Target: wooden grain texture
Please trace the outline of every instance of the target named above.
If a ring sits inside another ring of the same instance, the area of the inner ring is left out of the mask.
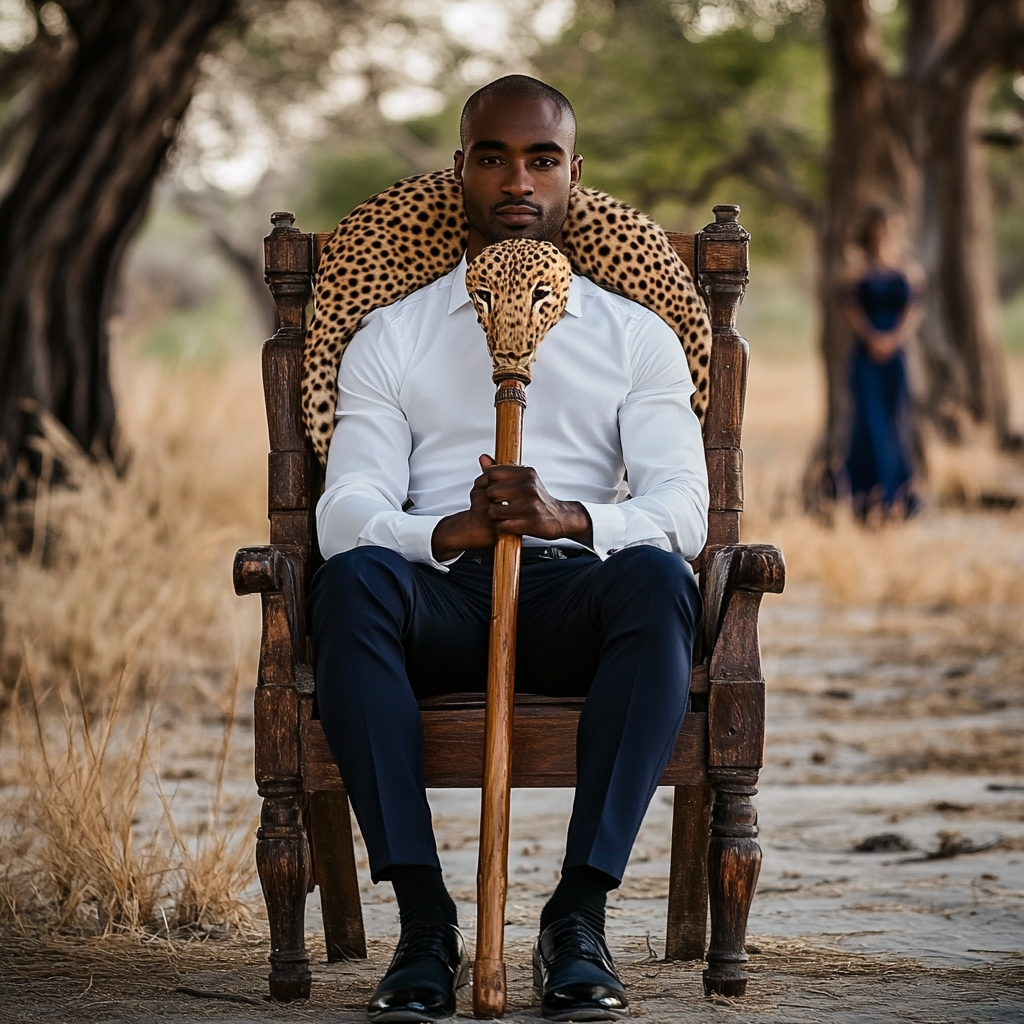
[[[709,669],[713,678],[759,679],[759,651],[757,635],[757,614],[760,596],[765,593],[781,593],[785,584],[785,564],[781,552],[772,545],[731,544],[712,550],[703,574],[702,583],[704,604],[703,623],[706,650],[713,652]],[[725,628],[726,618],[731,614],[729,629]]]
[[[312,272],[315,274],[318,270],[324,247],[327,242],[334,232],[318,232],[310,235],[312,250]]]
[[[765,683],[760,679],[730,681],[714,681],[710,690],[708,716],[709,744],[708,749],[709,765],[713,767],[743,767],[760,768],[763,764],[765,717]]]
[[[311,868],[309,847],[302,821],[302,806],[291,780],[275,780],[261,783],[258,789],[263,801],[256,845],[256,864],[267,909],[271,942],[269,984],[270,997],[280,1003],[309,998],[312,978],[304,942],[304,913]]]
[[[708,693],[709,682],[707,665],[702,663],[693,665],[691,672],[690,693],[692,698],[695,694],[700,695]]]
[[[705,560],[719,547],[729,544],[736,543],[740,533],[740,512],[736,510],[729,510],[709,509],[708,518],[708,538],[703,556]]]
[[[742,450],[738,448],[720,448],[706,450],[710,497],[709,505],[717,510],[741,511],[743,507],[743,459]]]
[[[680,258],[687,267],[692,277],[696,275],[697,262],[696,257],[696,242],[697,236],[691,233],[677,232],[666,232],[670,244]]]
[[[257,781],[272,780],[299,780],[300,774],[298,730],[290,727],[292,722],[297,722],[299,717],[299,695],[292,686],[260,686],[254,695],[254,717],[272,727],[257,731],[255,738],[255,760]]]
[[[319,886],[328,962],[367,958],[367,954],[359,887],[354,851],[350,810],[347,795],[342,789],[333,791],[313,791],[309,797],[309,804],[316,872],[315,882]]]
[[[713,334],[709,407],[705,420],[704,431],[706,449],[740,448],[749,348],[736,329],[736,315],[748,281],[747,270],[749,235],[737,222],[738,207],[715,206],[716,221],[702,230],[698,247],[699,276],[708,301]],[[738,533],[727,542],[739,541]]]
[[[671,857],[665,956],[666,960],[702,960],[705,954],[708,912],[707,864],[712,797],[709,785],[677,785],[674,791]]]
[[[274,591],[262,587],[263,629],[254,711],[255,775],[263,802],[256,851],[257,866],[268,914],[271,937],[269,988],[272,999],[285,1002],[310,996],[311,976],[304,940],[305,902],[311,875],[310,846],[303,822],[304,803],[299,746],[299,732],[310,711],[310,699],[301,696],[295,682],[308,656],[304,605],[309,576],[310,528],[310,482],[305,438],[298,413],[306,307],[311,294],[309,238],[294,228],[291,214],[274,214],[274,229],[265,240],[266,275],[278,312],[278,331],[263,345],[262,364],[270,443],[268,506],[272,555],[252,558],[248,565],[236,566],[236,580],[253,584],[274,582]]]
[[[270,452],[268,456],[268,503],[270,512],[289,511],[308,508],[308,489],[306,476],[307,470],[304,450],[279,450]]]
[[[281,587],[278,577],[278,553],[276,547],[266,545],[261,546],[237,549],[233,565],[233,581],[235,592],[238,596],[268,593],[280,591]]]
[[[711,653],[710,668],[711,690],[717,680],[761,680],[761,674],[758,617],[762,593],[737,589],[728,595],[717,638]]]
[[[516,708],[514,720],[511,782],[514,788],[574,787],[576,782],[576,734],[580,709],[552,708]],[[484,753],[484,708],[480,707],[448,710],[422,710],[425,784],[432,788],[478,788],[482,785]],[[704,785],[708,783],[707,764],[707,713],[691,711],[687,715],[660,785]],[[303,779],[307,792],[344,788],[319,721],[306,722],[302,735]]]
[[[480,1018],[495,1018],[503,1016],[507,992],[503,953],[504,921],[507,890],[508,835],[511,801],[516,630],[520,579],[521,537],[500,534],[495,547],[492,586],[492,608],[489,644],[477,888],[478,892],[476,952],[473,986],[474,1013]],[[499,397],[496,401],[496,428],[495,461],[500,465],[520,465],[521,457],[525,385],[514,377],[497,380]]]
[[[756,794],[757,771],[746,769],[714,768],[711,772],[715,797],[712,814],[708,869],[711,939],[707,955],[708,968],[702,973],[706,995],[745,996],[748,976],[743,966],[748,960],[745,944],[747,921],[761,862],[761,851],[757,841],[757,815],[750,798]]]
[[[708,722],[720,758],[756,758],[763,747],[763,704],[758,707],[754,688],[718,692],[717,673],[727,676],[735,673],[760,684],[760,663],[756,626],[759,593],[735,590],[735,579],[743,555],[729,555],[724,563],[718,560],[718,549],[739,543],[742,500],[742,428],[750,348],[736,329],[736,314],[748,281],[749,235],[738,223],[739,207],[715,206],[715,222],[702,230],[697,248],[699,275],[708,302],[713,335],[711,358],[709,406],[703,429],[709,471],[715,478],[710,483],[709,535],[701,568],[716,567],[720,572],[702,572],[702,585],[712,621],[705,635],[705,648],[710,650]],[[703,984],[708,995],[745,995],[747,979],[742,968],[747,917],[761,860],[756,840],[756,814],[750,801],[758,773],[747,768],[708,767],[715,793],[708,858],[708,874],[711,938]],[[738,726],[745,733],[729,733]],[[731,660],[738,656],[742,668]],[[713,760],[709,738],[709,763]]]
[[[748,246],[735,244],[733,239],[718,239],[714,237],[704,237],[701,242],[700,259],[702,273],[712,273],[723,272],[747,275],[749,268]]]

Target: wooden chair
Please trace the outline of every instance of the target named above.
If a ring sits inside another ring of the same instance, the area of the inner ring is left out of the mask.
[[[748,233],[737,223],[738,206],[715,206],[716,220],[696,235],[669,235],[707,298],[714,332],[709,407],[703,433],[710,481],[709,539],[697,563],[705,606],[704,625],[692,671],[689,713],[661,783],[675,787],[666,959],[706,960],[704,991],[738,997],[746,992],[744,933],[761,859],[752,797],[763,760],[764,697],[757,624],[761,594],[782,592],[785,577],[781,552],[768,545],[739,545],[740,513],[743,505],[741,431],[749,349],[735,329],[736,312],[748,279]],[[300,233],[291,214],[277,213],[265,243],[266,277],[278,309],[279,329],[263,348],[263,373],[270,440],[269,493],[270,545],[239,550],[233,568],[237,594],[262,594],[263,628],[255,702],[255,774],[263,804],[255,852],[271,930],[270,996],[282,1002],[310,996],[311,976],[303,938],[306,893],[320,885],[328,960],[367,956],[348,800],[313,707],[312,644],[306,616],[306,593],[319,559],[313,511],[322,489],[322,472],[303,431],[300,415],[300,388],[307,308],[322,247],[329,235]],[[575,734],[582,701],[520,696],[516,698],[512,785],[526,788],[575,785]],[[462,694],[422,702],[426,783],[432,787],[476,787],[481,783],[484,715],[481,695]],[[705,946],[710,895],[711,948]]]

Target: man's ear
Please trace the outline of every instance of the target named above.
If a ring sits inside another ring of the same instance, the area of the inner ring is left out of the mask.
[[[580,183],[582,173],[583,157],[578,154],[574,154],[570,163],[570,187],[574,187]]]
[[[462,150],[456,150],[453,157],[453,169],[454,177],[461,182],[465,159],[464,154]]]

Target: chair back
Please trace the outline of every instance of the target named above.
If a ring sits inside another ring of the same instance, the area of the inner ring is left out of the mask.
[[[305,433],[301,415],[301,385],[308,310],[321,254],[330,233],[304,233],[294,226],[293,213],[273,213],[273,231],[264,239],[266,279],[277,307],[278,330],[263,346],[262,365],[270,445],[268,472],[268,510],[271,542],[287,560],[298,622],[291,623],[293,636],[304,636],[305,597],[311,577],[321,560],[316,540],[315,507],[323,488],[323,472]],[[738,223],[739,206],[714,206],[715,221],[696,234],[668,233],[669,240],[692,274],[708,306],[713,333],[709,403],[704,425],[704,442],[710,489],[708,541],[694,567],[699,568],[719,547],[739,541],[743,493],[741,435],[749,350],[736,328],[736,314],[749,277],[749,235]],[[298,672],[296,683],[300,692],[312,692],[311,651],[294,651]]]

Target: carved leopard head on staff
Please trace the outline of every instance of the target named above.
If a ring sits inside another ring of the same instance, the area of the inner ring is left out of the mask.
[[[536,357],[538,347],[550,329],[562,318],[568,298],[572,271],[568,260],[551,242],[523,239],[510,239],[487,247],[466,269],[466,286],[486,336],[496,378],[511,375],[518,376],[529,382],[530,367]]]

